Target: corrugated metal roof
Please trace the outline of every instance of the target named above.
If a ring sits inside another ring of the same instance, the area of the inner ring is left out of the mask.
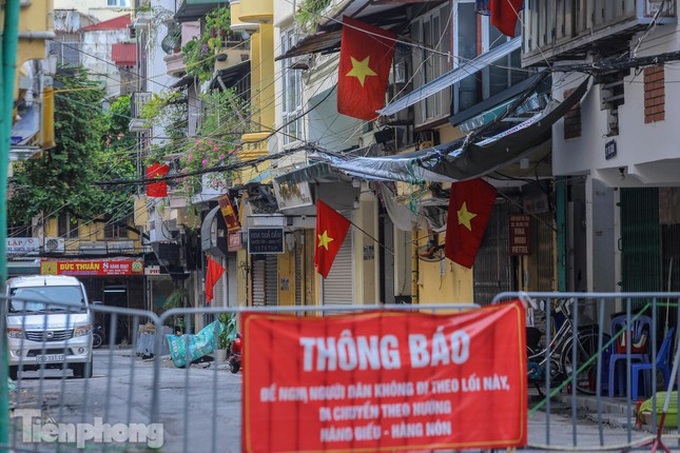
[[[93,25],[88,26],[83,28],[82,31],[93,31],[112,30],[116,30],[128,28],[131,23],[131,19],[129,13],[109,20],[103,21]]]
[[[118,66],[136,66],[136,45],[131,43],[113,43],[111,50],[111,58],[114,63]]]

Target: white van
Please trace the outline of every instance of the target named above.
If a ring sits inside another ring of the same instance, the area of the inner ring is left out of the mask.
[[[9,374],[12,379],[16,379],[19,370],[36,370],[42,368],[62,368],[65,364],[73,371],[74,377],[92,377],[92,318],[85,289],[82,283],[73,276],[27,276],[13,278],[7,281],[8,306],[7,311],[7,331],[9,355]]]

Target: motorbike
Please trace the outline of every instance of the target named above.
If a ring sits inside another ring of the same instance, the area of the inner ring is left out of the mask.
[[[235,374],[239,372],[242,368],[242,356],[244,344],[242,336],[240,333],[237,333],[235,338],[230,345],[229,350],[230,353],[229,358],[229,364],[231,372]]]
[[[95,349],[99,348],[103,345],[105,337],[104,336],[104,330],[102,325],[100,324],[95,324],[93,328],[93,348],[96,348]]]

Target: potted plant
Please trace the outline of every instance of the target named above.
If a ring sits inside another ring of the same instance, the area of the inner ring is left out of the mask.
[[[236,337],[237,330],[236,327],[236,317],[234,313],[223,313],[218,317],[221,324],[217,340],[218,341],[217,348],[215,352],[215,362],[222,363],[226,362],[229,347]]]
[[[177,288],[168,297],[164,303],[162,307],[164,311],[174,308],[180,308],[184,306],[184,298],[188,295],[188,291],[182,288]],[[172,316],[172,325],[174,333],[180,335],[184,332],[184,319],[182,315],[177,316]]]

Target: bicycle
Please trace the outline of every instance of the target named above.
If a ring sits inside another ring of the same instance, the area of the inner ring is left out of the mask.
[[[598,332],[596,324],[590,323],[582,326],[574,333],[572,313],[572,305],[576,304],[576,299],[557,299],[551,314],[551,323],[546,327],[552,329],[555,323],[556,332],[552,335],[548,346],[540,346],[541,331],[535,327],[527,327],[527,344],[528,378],[530,383],[534,383],[539,393],[543,395],[540,384],[545,381],[545,377],[549,371],[552,383],[561,384],[568,379],[574,379],[577,392],[587,395],[594,395],[596,391],[597,360],[589,361],[599,352],[598,345]],[[573,366],[573,346],[576,340],[576,367]],[[603,344],[607,344],[609,335],[603,334]],[[541,309],[545,314],[545,301],[541,301]],[[579,370],[574,377],[574,369]],[[530,302],[535,305],[534,301]]]

